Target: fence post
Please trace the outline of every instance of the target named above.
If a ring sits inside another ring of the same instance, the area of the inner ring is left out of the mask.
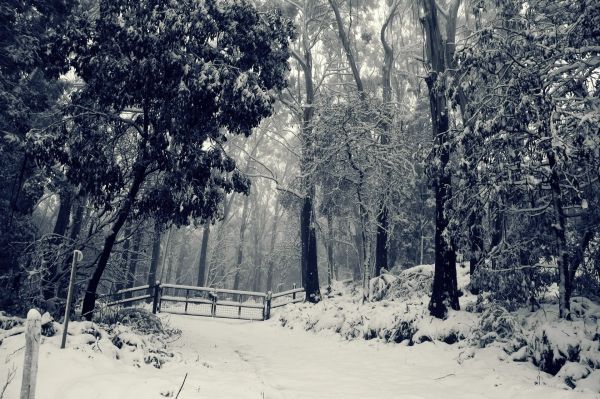
[[[212,302],[211,309],[211,316],[214,317],[216,316],[216,312],[217,296],[216,289],[213,288],[212,294],[211,297]]]
[[[296,292],[293,292],[293,302],[296,298]],[[293,283],[293,288],[295,291],[296,287],[296,283]]]
[[[83,261],[83,256],[82,252],[78,250],[74,250],[73,253],[72,265],[71,270],[69,286],[68,290],[66,307],[63,325],[63,331],[61,343],[61,349],[65,348],[68,329],[68,325],[71,311],[72,300],[75,282],[76,274],[76,268],[77,262]]]
[[[154,288],[153,297],[153,301],[152,314],[156,314],[158,309],[159,309],[158,305],[160,293],[160,281],[157,280],[155,285]]]
[[[23,375],[20,395],[20,399],[34,399],[35,395],[38,364],[40,337],[41,339],[41,315],[36,309],[30,309],[27,315],[26,328],[25,336],[26,340],[23,371]]]
[[[185,302],[185,304],[184,313],[188,314],[187,313],[188,305],[189,293],[189,289],[186,289]]]
[[[265,303],[264,315],[263,320],[267,320],[270,318],[271,304],[272,296],[272,292],[268,290]]]

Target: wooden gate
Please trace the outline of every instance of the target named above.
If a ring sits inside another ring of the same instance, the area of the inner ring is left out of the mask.
[[[270,318],[271,309],[299,302],[304,300],[304,289],[295,287],[290,290],[273,294],[269,292],[266,293],[205,287],[201,287],[170,284],[162,284],[158,282],[153,286],[147,285],[121,290],[107,296],[116,298],[106,306],[124,306],[141,301],[152,302],[153,313],[159,312],[226,318],[252,320],[266,320]]]

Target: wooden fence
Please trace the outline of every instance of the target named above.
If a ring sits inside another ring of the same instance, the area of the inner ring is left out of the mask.
[[[290,290],[273,294],[269,292],[266,293],[205,287],[190,286],[171,284],[162,284],[158,282],[153,286],[147,285],[120,290],[104,297],[117,298],[107,303],[107,306],[126,306],[139,301],[152,301],[152,313],[160,312],[236,319],[255,320],[266,320],[270,318],[271,309],[277,308],[289,304],[304,301],[304,289],[295,287]]]

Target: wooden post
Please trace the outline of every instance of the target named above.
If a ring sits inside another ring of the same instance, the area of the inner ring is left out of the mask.
[[[152,313],[155,314],[156,314],[158,309],[159,295],[160,285],[160,281],[157,280],[155,285],[154,287],[153,298],[153,302]]]
[[[187,314],[188,306],[189,293],[189,289],[186,289],[185,301],[185,305],[184,312],[185,313]]]
[[[217,296],[216,289],[213,289],[211,297],[212,304],[211,305],[211,316],[214,317],[216,316],[216,312]]]
[[[296,298],[296,292],[293,292],[293,300],[297,299]],[[296,287],[296,283],[293,283],[293,288],[295,291]]]
[[[272,296],[272,292],[268,290],[265,303],[265,308],[263,320],[267,320],[270,318],[271,304]]]
[[[63,326],[63,331],[61,343],[61,349],[65,348],[68,329],[68,326],[71,310],[72,301],[76,275],[76,268],[77,262],[83,261],[83,256],[82,252],[78,250],[74,250],[73,255],[69,286],[68,290],[66,307],[65,312]]]
[[[38,364],[40,337],[41,339],[41,315],[37,310],[31,309],[27,315],[25,338],[26,338],[22,383],[20,395],[20,399],[34,399],[35,395]]]

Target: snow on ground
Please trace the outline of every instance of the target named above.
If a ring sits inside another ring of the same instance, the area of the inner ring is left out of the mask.
[[[568,388],[557,378],[541,372],[531,364],[505,361],[506,355],[501,349],[494,347],[475,350],[438,342],[428,342],[410,347],[376,340],[347,341],[334,333],[311,334],[305,331],[280,328],[276,319],[266,322],[250,322],[164,314],[160,316],[168,326],[182,330],[182,336],[169,347],[176,355],[160,369],[125,358],[117,359],[109,353],[110,343],[98,341],[99,345],[80,344],[81,338],[74,336],[63,351],[59,349],[60,335],[43,339],[41,347],[37,397],[43,399],[145,399],[175,397],[186,373],[188,377],[178,398],[273,398],[409,398],[542,398],[546,399],[599,398],[599,394],[588,391],[577,392]],[[16,335],[5,339],[0,348],[0,385],[9,369],[16,368],[16,375],[6,392],[4,399],[17,399],[20,385],[24,335]]]

